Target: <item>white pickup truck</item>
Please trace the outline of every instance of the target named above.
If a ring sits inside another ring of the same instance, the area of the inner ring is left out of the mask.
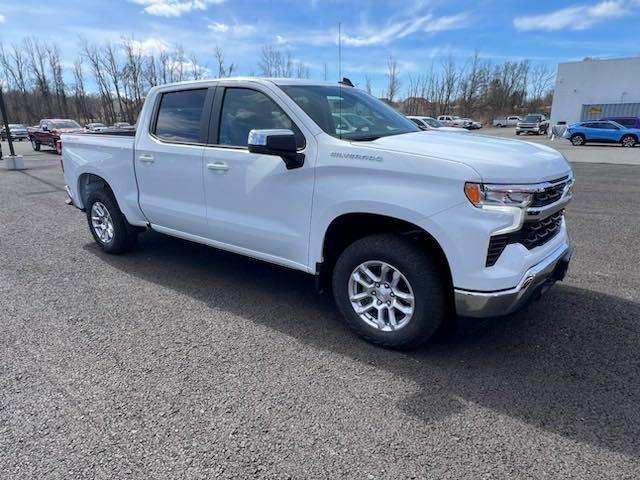
[[[353,87],[305,80],[235,78],[173,84],[150,89],[133,137],[112,134],[71,134],[62,136],[64,174],[71,203],[86,212],[89,228],[99,246],[108,253],[120,253],[133,246],[139,232],[149,229],[315,274],[320,287],[331,287],[337,305],[350,327],[367,340],[389,347],[410,348],[425,342],[451,316],[487,317],[511,313],[564,277],[571,253],[563,212],[572,195],[573,173],[564,156],[549,147],[514,140],[422,130],[379,100]],[[337,129],[335,119],[353,113],[352,126]]]

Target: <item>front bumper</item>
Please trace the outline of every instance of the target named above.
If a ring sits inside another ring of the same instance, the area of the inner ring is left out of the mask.
[[[569,243],[565,241],[555,249],[544,259],[527,271],[516,286],[507,290],[491,291],[490,292],[455,289],[454,292],[456,311],[459,316],[482,318],[505,315],[512,313],[543,293],[557,281],[563,280],[568,268],[572,253]]]

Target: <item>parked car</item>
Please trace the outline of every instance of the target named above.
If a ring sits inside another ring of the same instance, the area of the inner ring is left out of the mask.
[[[473,130],[480,129],[482,128],[482,123],[469,118],[462,118],[462,122],[463,121],[468,123],[467,129],[469,130]]]
[[[409,119],[417,125],[423,130],[451,131],[452,132],[461,133],[467,130],[455,127],[448,127],[443,123],[431,117],[417,116],[407,116],[408,120]]]
[[[21,124],[9,124],[10,135],[12,140],[16,140],[21,141],[24,139],[28,139],[29,135],[27,130],[25,126]],[[3,126],[0,130],[0,137],[3,142],[7,140],[6,128]]]
[[[516,135],[520,135],[522,133],[532,133],[540,135],[547,134],[549,126],[549,122],[546,116],[542,114],[528,114],[525,118],[518,122],[517,122],[515,131]]]
[[[587,122],[579,122],[568,127],[562,137],[569,139],[573,145],[579,146],[584,145],[588,142],[609,143],[619,143],[626,147],[632,147],[636,145],[640,138],[640,128],[628,128],[618,123],[611,121],[589,121]]]
[[[604,121],[612,121],[625,127],[630,128],[640,129],[640,117],[627,116],[629,117],[605,117],[599,120]]]
[[[452,127],[463,128],[467,128],[471,126],[471,121],[463,119],[458,116],[442,115],[438,117],[438,120],[442,122],[447,126]]]
[[[105,130],[108,128],[105,124],[96,122],[97,123],[90,123],[85,125],[85,129],[96,132],[99,131]]]
[[[499,128],[516,126],[516,124],[522,120],[520,116],[510,115],[512,116],[499,117],[493,120],[492,125]]]
[[[149,229],[296,269],[314,275],[320,288],[331,287],[335,301],[349,326],[365,339],[387,347],[409,348],[423,343],[437,331],[450,313],[481,318],[511,313],[564,277],[572,253],[563,214],[570,197],[574,174],[565,158],[550,147],[512,140],[470,135],[428,135],[385,103],[353,87],[297,79],[223,79],[154,86],[146,97],[135,136],[64,134],[63,173],[72,204],[85,211],[90,232],[101,249],[114,255],[132,247],[140,230]],[[331,116],[342,111],[372,119],[374,125],[349,133],[339,133]]]
[[[127,128],[131,128],[132,126],[127,122],[117,122],[111,127],[114,128],[118,128],[122,129]]]
[[[55,149],[58,154],[61,154],[61,150],[57,141],[58,141],[63,133],[71,133],[83,131],[82,127],[75,121],[70,119],[42,119],[37,127],[28,127],[29,138],[31,142],[34,151],[40,151],[42,145],[48,146]]]

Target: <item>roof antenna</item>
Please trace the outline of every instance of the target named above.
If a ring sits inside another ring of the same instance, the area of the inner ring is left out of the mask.
[[[339,78],[342,78],[341,61],[341,22],[339,22],[338,29],[338,43],[339,65]],[[340,125],[342,122],[342,83],[343,82],[339,81],[339,109]],[[340,129],[339,138],[342,139],[342,129]]]

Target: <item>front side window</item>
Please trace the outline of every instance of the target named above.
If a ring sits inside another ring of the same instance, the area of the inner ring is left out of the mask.
[[[283,85],[279,87],[300,106],[311,119],[327,134],[342,139],[358,141],[373,140],[380,137],[421,131],[414,123],[381,101],[357,89],[351,87],[306,85]]]
[[[156,123],[153,133],[160,139],[168,142],[187,143],[200,143],[200,138],[201,119],[207,93],[207,89],[197,89],[163,93],[158,110]]]
[[[239,147],[247,147],[249,132],[254,129],[286,129],[294,132],[296,139],[296,145],[298,149],[304,148],[305,144],[304,136],[298,128],[286,114],[273,100],[263,93],[255,90],[240,88],[226,88],[221,112],[218,144]]]

